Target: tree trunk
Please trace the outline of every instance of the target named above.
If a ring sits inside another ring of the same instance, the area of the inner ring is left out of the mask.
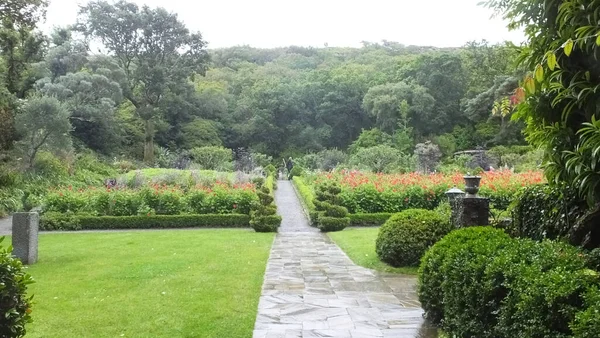
[[[154,123],[150,120],[145,120],[145,124],[144,126],[145,132],[144,155],[144,162],[150,165],[154,164],[154,145],[153,141],[154,135]]]

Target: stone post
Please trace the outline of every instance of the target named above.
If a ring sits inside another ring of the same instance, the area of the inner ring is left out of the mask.
[[[455,226],[459,227],[479,226],[489,225],[489,199],[477,196],[481,179],[482,177],[478,176],[464,175],[466,196],[464,198],[456,200],[456,211],[453,215],[455,219]]]
[[[21,213],[13,213],[12,236],[13,255],[20,259],[25,264],[33,264],[37,262],[38,256],[38,240],[39,218],[38,213],[32,212],[25,212]]]
[[[482,226],[489,225],[489,199],[481,197],[466,197],[456,201],[457,205],[456,222],[457,227]]]

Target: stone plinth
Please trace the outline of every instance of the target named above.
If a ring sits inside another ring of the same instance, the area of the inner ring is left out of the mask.
[[[38,258],[38,241],[39,215],[36,213],[13,213],[12,236],[13,255],[20,259],[25,264],[34,264]]]
[[[457,199],[453,213],[454,222],[455,226],[459,228],[464,227],[489,225],[489,199],[480,197],[466,197],[461,199]]]

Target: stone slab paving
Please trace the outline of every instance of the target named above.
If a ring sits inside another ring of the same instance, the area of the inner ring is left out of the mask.
[[[290,232],[318,232],[318,229],[311,227],[303,211],[301,204],[296,195],[294,188],[291,183],[291,181],[285,180],[280,180],[277,185],[277,189],[275,192],[275,202],[277,206],[278,212],[282,217],[282,223],[280,227],[279,232],[285,233]]]
[[[352,338],[365,337],[436,338],[436,329],[425,322],[422,317],[422,310],[415,294],[416,281],[415,277],[392,274],[382,274],[357,266],[325,235],[309,227],[292,188],[288,181],[280,181],[276,197],[279,211],[283,218],[282,226],[274,242],[268,263],[253,336],[257,338],[292,337],[345,337]],[[298,220],[297,211],[304,219],[301,224],[286,224],[286,217]]]

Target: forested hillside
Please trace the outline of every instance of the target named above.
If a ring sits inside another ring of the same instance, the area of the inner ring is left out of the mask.
[[[0,78],[0,148],[20,155],[31,165],[37,152],[44,149],[89,149],[109,157],[124,157],[154,163],[156,154],[166,153],[177,154],[196,147],[219,146],[234,149],[243,148],[275,157],[298,156],[333,148],[345,150],[353,144],[364,147],[384,143],[406,154],[413,153],[415,144],[429,140],[438,145],[445,155],[461,150],[523,143],[519,125],[509,121],[512,108],[510,97],[517,86],[513,47],[474,41],[460,48],[444,49],[403,45],[395,42],[364,43],[362,48],[315,48],[295,47],[260,49],[244,46],[211,50],[200,34],[188,31],[175,15],[162,9],[142,8],[123,1],[112,4],[102,1],[91,2],[82,9],[76,25],[56,29],[49,37],[35,29],[44,3],[31,0],[31,7],[15,8],[2,14]],[[369,131],[358,141],[362,130]]]

